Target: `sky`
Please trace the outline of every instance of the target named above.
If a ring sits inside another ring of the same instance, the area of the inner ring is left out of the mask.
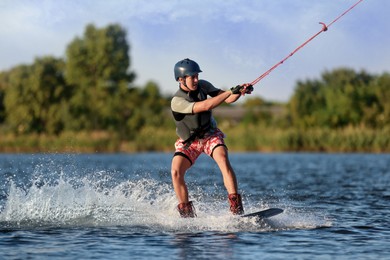
[[[102,28],[110,24],[119,24],[127,31],[127,39],[130,46],[131,68],[137,75],[135,84],[142,87],[149,81],[155,81],[163,94],[172,95],[179,87],[173,76],[173,68],[176,62],[185,58],[193,59],[199,64],[202,70],[199,78],[208,80],[217,87],[227,89],[238,84],[251,82],[289,54],[309,38],[321,30],[320,21],[329,24],[358,0],[199,0],[25,0],[0,0],[0,72],[21,64],[32,64],[37,57],[52,56],[65,59],[66,47],[77,37],[82,37],[87,23]],[[328,31],[322,33],[257,84],[253,93],[268,100],[285,102],[292,96],[297,80],[320,79],[323,72],[342,67],[350,68],[357,71],[364,70],[373,74],[379,74],[390,71],[390,19],[387,14],[390,9],[390,0],[364,0],[330,27]]]

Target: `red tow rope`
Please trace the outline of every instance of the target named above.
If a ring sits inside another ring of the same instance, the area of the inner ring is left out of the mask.
[[[256,84],[261,80],[271,73],[275,68],[282,64],[299,50],[316,37],[323,32],[327,31],[329,27],[343,16],[353,9],[356,6],[364,0],[360,0],[357,2],[347,10],[335,19],[328,25],[324,24],[326,23],[320,22],[321,26],[322,24],[322,29],[297,48],[286,57],[282,60],[276,64],[267,71],[250,83],[252,86]]]

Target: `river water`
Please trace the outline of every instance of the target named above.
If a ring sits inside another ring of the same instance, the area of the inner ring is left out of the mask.
[[[186,176],[191,198],[194,202],[198,217],[194,219],[181,219],[175,209],[177,202],[171,185],[170,174],[171,154],[159,153],[132,154],[0,154],[0,259],[334,259],[390,259],[390,154],[359,154],[231,153],[230,158],[237,175],[246,213],[273,207],[284,208],[284,213],[261,222],[230,215],[228,211],[227,195],[217,166],[210,158],[202,155]]]

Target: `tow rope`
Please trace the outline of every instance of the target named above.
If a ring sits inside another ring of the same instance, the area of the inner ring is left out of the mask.
[[[261,80],[267,76],[275,69],[280,65],[284,63],[284,62],[307,44],[316,37],[323,32],[327,31],[329,27],[335,23],[337,21],[343,16],[349,12],[360,3],[364,0],[360,0],[357,2],[344,12],[335,19],[328,25],[322,22],[318,23],[322,25],[322,29],[302,44],[298,47],[286,57],[277,63],[264,73],[249,84],[253,86],[259,82]]]

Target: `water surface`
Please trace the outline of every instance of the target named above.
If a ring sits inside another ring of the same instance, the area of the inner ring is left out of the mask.
[[[175,208],[177,203],[170,179],[170,168],[171,154],[157,153],[138,154],[85,154],[81,155],[59,154],[37,154],[33,155],[5,154],[0,155],[0,259],[50,259],[54,258],[69,259],[206,259],[384,259],[390,256],[390,226],[388,218],[390,211],[390,155],[362,154],[288,154],[234,153],[230,155],[233,166],[237,174],[245,208],[247,213],[271,207],[284,208],[284,213],[262,222],[231,216],[228,211],[227,197],[218,168],[210,158],[202,155],[186,176],[191,196],[197,211],[198,219],[180,219]]]

